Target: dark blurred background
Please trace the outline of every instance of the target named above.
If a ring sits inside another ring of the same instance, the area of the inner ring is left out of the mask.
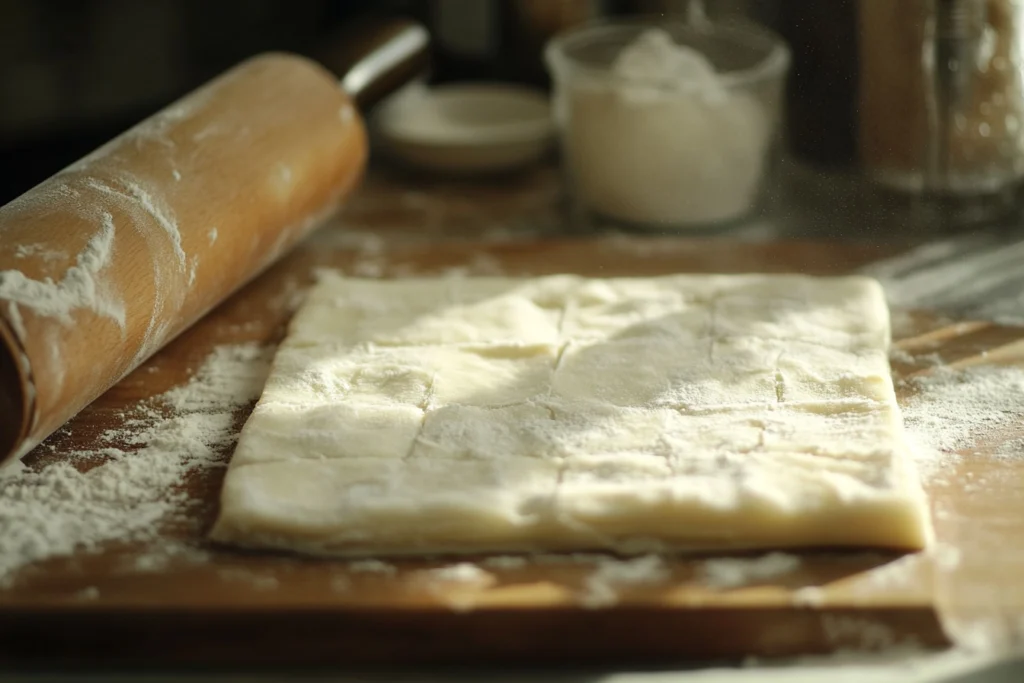
[[[689,2],[681,0],[0,0],[0,204],[4,203],[153,112],[246,57],[266,50],[289,50],[313,56],[323,55],[338,31],[364,15],[401,15],[419,19],[432,31],[435,46],[432,80],[493,79],[546,84],[539,52],[548,36],[568,26],[608,15],[683,13]],[[851,0],[707,0],[711,16],[741,16],[775,28],[794,44],[795,67],[789,90],[803,94],[792,99],[789,116],[802,135],[794,143],[813,161],[836,164],[852,156],[853,86],[845,70],[853,66],[854,13]],[[827,123],[828,135],[815,133]]]

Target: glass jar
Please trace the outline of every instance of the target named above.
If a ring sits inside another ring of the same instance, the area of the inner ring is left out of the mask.
[[[732,224],[750,215],[759,204],[770,178],[779,122],[783,86],[790,55],[784,44],[770,32],[758,28],[653,20],[634,20],[593,25],[564,33],[550,42],[544,54],[554,83],[554,111],[562,142],[563,166],[575,215],[583,219],[604,219],[634,227],[661,229],[704,229]],[[620,68],[628,50],[646,40],[657,48],[632,65],[631,73]]]
[[[1024,179],[1024,62],[1021,49],[1024,36],[1024,0],[860,0],[860,87],[859,148],[861,161],[869,176],[884,187],[903,192],[966,198],[1003,195]]]

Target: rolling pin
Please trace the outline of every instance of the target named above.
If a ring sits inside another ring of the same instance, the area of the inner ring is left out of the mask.
[[[0,208],[0,465],[18,460],[79,411],[278,258],[332,214],[361,178],[368,156],[367,136],[358,108],[406,81],[426,54],[427,36],[422,27],[404,22],[383,27],[342,79],[316,61],[290,54],[265,54],[245,61]]]

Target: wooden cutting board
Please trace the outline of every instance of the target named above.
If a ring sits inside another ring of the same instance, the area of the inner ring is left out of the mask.
[[[113,544],[96,553],[43,562],[21,571],[11,588],[0,589],[0,664],[191,665],[482,663],[646,663],[729,657],[788,655],[905,645],[943,646],[949,633],[961,638],[983,628],[1011,643],[1024,627],[1024,584],[1017,583],[1024,561],[1024,463],[967,457],[947,484],[930,490],[939,541],[961,553],[960,562],[948,567],[927,557],[848,552],[807,553],[797,568],[780,577],[728,589],[709,588],[699,577],[704,558],[671,559],[671,580],[657,585],[622,587],[615,605],[585,608],[582,597],[595,566],[567,559],[506,569],[486,568],[495,580],[488,586],[423,587],[421,569],[451,565],[453,560],[397,562],[395,574],[352,572],[346,562],[240,552],[209,546],[203,537],[214,517],[223,468],[206,469],[186,484],[197,504],[194,525],[174,525],[160,531],[166,541],[206,550],[201,562],[186,554],[143,572],[135,565],[152,547]],[[892,248],[820,243],[743,244],[711,240],[617,238],[410,246],[374,251],[374,264],[386,274],[436,273],[455,266],[526,275],[566,272],[595,276],[648,275],[676,272],[797,272],[838,275],[892,253]],[[276,343],[283,335],[290,309],[282,304],[309,283],[315,267],[350,268],[367,253],[332,245],[329,239],[307,244],[223,305],[96,402],[25,461],[32,468],[59,462],[62,452],[96,448],[102,431],[120,427],[118,414],[135,403],[185,382],[216,345],[245,342]],[[912,354],[939,352],[947,362],[1024,362],[1024,329],[953,323],[916,313],[899,330],[901,346]],[[900,561],[900,581],[879,580]],[[896,364],[897,376],[921,370]],[[240,425],[251,405],[237,415]]]

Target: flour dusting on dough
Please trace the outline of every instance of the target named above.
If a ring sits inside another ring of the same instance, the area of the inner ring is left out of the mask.
[[[714,550],[835,545],[921,547],[930,531],[919,483],[904,474],[906,451],[897,420],[887,353],[888,313],[878,284],[862,278],[679,275],[650,278],[595,279],[566,275],[535,278],[455,277],[386,280],[349,278],[325,271],[290,324],[259,406],[246,424],[224,485],[214,540],[242,545],[344,555],[437,554],[603,549],[630,556],[676,548]],[[889,514],[894,522],[852,532],[853,524],[829,522]]]

